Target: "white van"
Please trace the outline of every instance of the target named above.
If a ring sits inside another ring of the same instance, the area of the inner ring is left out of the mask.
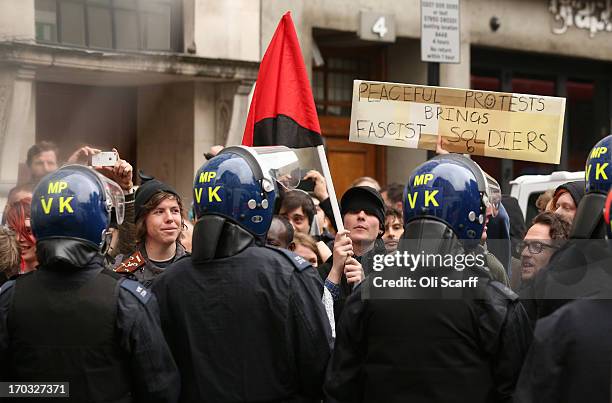
[[[535,203],[538,197],[548,189],[554,189],[560,185],[571,181],[584,180],[585,176],[584,171],[578,172],[558,171],[548,175],[526,175],[520,176],[510,182],[511,188],[510,195],[516,198],[523,213],[527,227],[529,227],[531,221],[538,213]]]

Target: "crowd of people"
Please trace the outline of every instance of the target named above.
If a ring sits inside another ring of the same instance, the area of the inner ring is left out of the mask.
[[[171,185],[139,171],[136,187],[132,165],[118,156],[115,166],[93,167],[86,162],[100,149],[80,147],[60,169],[57,146],[45,141],[31,147],[26,158],[32,178],[10,190],[0,229],[0,382],[70,382],[70,401],[147,402],[536,402],[610,401],[611,358],[607,331],[612,325],[606,310],[612,285],[612,250],[606,240],[610,227],[608,192],[612,186],[612,139],[610,135],[594,146],[609,152],[588,154],[586,180],[566,183],[542,194],[535,203],[540,213],[526,224],[516,199],[501,194],[499,184],[468,157],[438,150],[438,155],[418,166],[402,184],[394,183],[381,187],[373,177],[358,178],[338,201],[343,228],[337,228],[325,177],[312,169],[302,179],[314,184],[310,192],[283,185],[254,147],[213,147],[195,177],[193,195],[182,195]],[[388,281],[399,281],[397,265],[376,269],[378,258],[402,253],[483,256],[482,263],[462,269],[421,266],[407,275],[408,280],[434,277],[460,281],[475,277],[476,287],[455,292],[404,288],[387,294],[378,292],[375,279],[380,274]]]

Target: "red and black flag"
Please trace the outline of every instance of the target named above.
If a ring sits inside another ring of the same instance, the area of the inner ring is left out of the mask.
[[[242,144],[248,146],[263,146],[282,145],[292,148],[314,147],[323,144],[318,118],[311,88],[294,26],[289,11],[282,18],[268,47],[261,63],[243,137]]]

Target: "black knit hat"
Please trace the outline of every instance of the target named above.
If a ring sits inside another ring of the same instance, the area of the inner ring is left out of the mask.
[[[362,210],[369,214],[378,218],[380,227],[384,229],[385,218],[385,204],[379,192],[374,188],[367,186],[357,186],[347,190],[342,197],[340,202],[341,214],[343,217],[348,212],[357,212]]]
[[[558,197],[559,190],[565,190],[569,193],[577,207],[578,205],[585,194],[585,189],[586,183],[583,179],[578,181],[574,181],[563,184],[558,186],[555,191],[555,202]]]
[[[134,209],[135,207],[135,219],[136,221],[143,212],[143,208],[157,192],[164,192],[172,194],[179,198],[180,197],[177,191],[171,186],[146,175],[141,171],[139,171],[139,176],[141,180],[141,184],[138,188],[135,194]]]

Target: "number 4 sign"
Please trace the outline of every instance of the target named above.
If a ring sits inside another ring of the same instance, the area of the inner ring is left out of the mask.
[[[360,22],[358,34],[361,39],[365,40],[381,42],[395,42],[396,34],[394,16],[390,14],[385,14],[368,11],[360,11]]]
[[[380,16],[375,22],[373,26],[372,27],[372,32],[379,35],[380,38],[382,38],[387,34],[388,30],[385,24],[385,18],[384,16]]]

